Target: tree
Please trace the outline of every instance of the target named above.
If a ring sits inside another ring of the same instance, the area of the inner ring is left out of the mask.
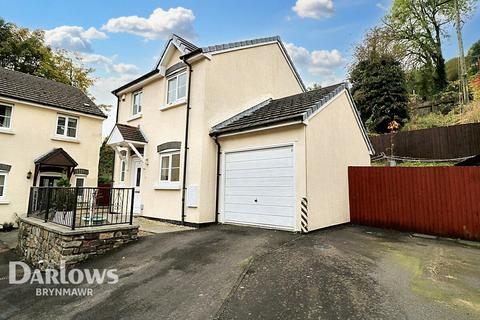
[[[352,85],[352,95],[357,105],[362,119],[366,124],[370,132],[384,133],[388,131],[388,124],[394,120],[401,125],[405,124],[409,119],[407,104],[408,99],[406,87],[405,74],[399,61],[388,55],[377,56],[372,54],[370,58],[358,62],[351,68],[350,75],[350,81]]]
[[[387,55],[391,56],[397,60],[401,61],[405,55],[406,51],[401,44],[395,41],[388,33],[388,29],[384,27],[378,27],[378,26],[370,29],[366,32],[361,42],[357,43],[354,47],[354,51],[353,56],[354,64],[361,61],[370,59],[373,56],[383,56]]]
[[[42,77],[77,87],[81,90],[86,93],[88,88],[93,84],[93,79],[90,74],[94,71],[92,68],[86,68],[83,64],[80,56],[64,50],[54,51],[45,43],[43,31],[39,30],[30,31],[26,28],[21,28],[0,18],[0,66],[9,69]]]
[[[98,183],[110,183],[112,180],[113,165],[114,155],[114,151],[111,147],[106,144],[107,139],[105,139],[100,149],[100,153],[98,173]]]
[[[321,85],[317,83],[314,83],[310,85],[307,89],[309,91],[316,90],[322,88],[322,86]]]
[[[466,61],[467,59],[467,66],[469,75],[473,76],[477,74],[480,70],[480,40],[478,40],[472,45],[468,51]]]
[[[435,92],[436,94],[445,88],[447,84],[447,80],[445,67],[445,63],[442,52],[442,38],[446,37],[445,27],[454,20],[454,15],[455,11],[454,2],[450,0],[394,0],[390,14],[384,20],[389,35],[406,49],[406,62],[412,66],[431,70],[433,75],[432,79]],[[458,0],[460,9],[464,17],[472,12],[476,0]]]
[[[450,81],[457,81],[459,78],[459,64],[458,57],[456,57],[451,59],[446,62],[446,72],[447,80]]]

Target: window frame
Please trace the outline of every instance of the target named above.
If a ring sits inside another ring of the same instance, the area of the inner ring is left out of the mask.
[[[79,128],[79,124],[80,120],[79,117],[70,115],[61,114],[57,114],[55,130],[55,136],[60,137],[66,139],[78,139],[79,133],[78,134]],[[68,124],[70,119],[76,119],[75,136],[69,136],[68,133],[68,128],[69,128]],[[59,121],[60,118],[65,118],[65,121],[64,130],[63,134],[58,133]]]
[[[12,130],[12,126],[14,115],[14,109],[15,109],[13,104],[6,103],[4,102],[0,102],[1,107],[2,106],[9,107],[11,110],[9,120],[9,125],[8,127],[0,126],[0,131],[10,131]]]
[[[121,159],[120,162],[119,178],[119,182],[123,184],[125,183],[127,165],[127,161],[125,159]]]
[[[158,184],[159,188],[178,188],[180,185],[181,154],[180,150],[166,150],[159,153],[159,169]],[[162,180],[162,172],[164,169],[162,165],[164,158],[168,158],[168,173],[167,180]],[[172,160],[174,155],[178,155],[179,159],[179,164],[177,168],[172,166],[173,162]],[[172,180],[172,169],[178,169],[178,180]]]
[[[186,70],[182,70],[182,71],[167,77],[166,81],[165,100],[165,105],[168,106],[179,104],[185,102],[187,98],[188,92],[188,75]],[[178,78],[183,75],[185,75],[185,94],[184,96],[180,98],[178,97],[179,89],[179,83]],[[169,102],[169,92],[170,94],[169,85],[170,81],[174,81],[172,80],[176,80],[175,97],[174,101]]]
[[[4,202],[7,201],[7,197],[6,196],[8,189],[8,177],[9,173],[8,172],[0,171],[0,176],[4,176],[4,181],[2,194],[0,196],[0,202]]]
[[[132,92],[131,112],[131,117],[134,117],[142,115],[143,108],[142,104],[143,96],[143,89],[142,89]],[[138,96],[140,97],[140,102],[137,108],[136,112],[134,112],[135,110],[135,97]]]

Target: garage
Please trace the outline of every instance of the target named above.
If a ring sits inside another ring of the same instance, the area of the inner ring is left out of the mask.
[[[295,190],[294,185],[295,181],[294,158],[293,145],[232,152],[225,153],[224,210],[224,219],[226,223],[253,225],[286,230],[294,230],[295,224]]]
[[[357,113],[348,90],[343,83],[282,98],[266,100],[212,127],[210,134],[215,140],[217,148],[218,188],[216,210],[219,222],[224,223],[252,226],[304,233],[350,221],[348,170],[348,166],[368,166],[373,152],[368,136]]]

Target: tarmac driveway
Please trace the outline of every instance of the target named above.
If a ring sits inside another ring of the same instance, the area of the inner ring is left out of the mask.
[[[301,235],[275,231],[228,226],[213,226],[204,229],[146,237],[124,248],[83,264],[78,268],[116,268],[120,277],[119,283],[91,286],[94,296],[82,297],[36,297],[34,285],[9,285],[7,280],[0,280],[0,315],[5,318],[32,319],[72,318],[77,319],[207,319],[211,318],[230,319],[425,319],[467,319],[480,318],[480,249],[470,247],[450,242],[415,238],[403,233],[355,226],[343,226]],[[14,259],[11,252],[0,253],[0,265]]]

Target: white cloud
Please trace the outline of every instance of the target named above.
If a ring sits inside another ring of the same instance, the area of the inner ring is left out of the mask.
[[[291,9],[296,12],[299,17],[305,18],[320,19],[327,18],[333,15],[334,11],[335,11],[334,6],[332,0],[297,0],[295,6]]]
[[[310,51],[303,47],[297,46],[291,43],[286,43],[285,46],[289,54],[295,63],[302,66],[306,66],[310,68],[318,68],[329,69],[341,66],[345,64],[346,60],[338,50],[334,49],[330,51],[326,50],[318,50]]]
[[[304,77],[308,79],[316,79],[306,82],[315,82],[323,85],[330,84],[341,81],[342,78],[339,74],[340,69],[345,66],[347,61],[339,51],[335,49],[331,50],[318,50],[310,51],[303,47],[295,45],[291,43],[286,43],[285,46],[287,51],[297,67],[302,71],[304,71]]]
[[[62,26],[49,30],[45,31],[45,42],[54,48],[61,48],[74,51],[83,52],[92,52],[91,40],[98,39],[106,39],[108,35],[92,27],[86,30],[82,27],[78,26]]]
[[[312,51],[311,53],[312,63],[314,66],[325,67],[337,67],[342,65],[345,63],[345,59],[339,51],[335,49],[334,49],[330,51],[326,50],[322,50]]]
[[[187,38],[193,38],[194,36],[193,22],[195,18],[192,10],[181,7],[171,8],[165,11],[161,8],[155,9],[151,15],[147,18],[136,16],[125,16],[111,19],[101,28],[104,30],[110,32],[122,32],[134,34],[145,38],[149,40],[158,39],[166,39],[172,33],[176,33]]]
[[[116,56],[111,58],[99,54],[95,54],[83,53],[81,56],[83,62],[91,66],[96,67],[102,67],[109,74],[127,74],[129,75],[138,73],[138,66],[131,64],[119,63],[115,63]]]

